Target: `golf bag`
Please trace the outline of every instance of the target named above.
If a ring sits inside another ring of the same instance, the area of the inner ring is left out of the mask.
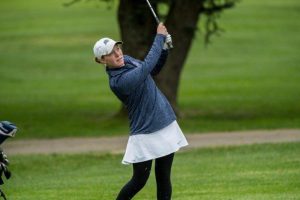
[[[8,121],[0,121],[0,185],[4,184],[3,178],[3,174],[5,178],[8,179],[11,177],[11,173],[8,169],[9,162],[7,157],[4,153],[1,147],[1,145],[6,139],[10,137],[14,137],[17,131],[17,127],[12,123]],[[6,197],[2,190],[0,188],[0,197],[1,197],[5,200],[6,200]]]

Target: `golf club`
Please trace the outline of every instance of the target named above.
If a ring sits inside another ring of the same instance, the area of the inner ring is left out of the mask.
[[[155,19],[158,25],[160,22],[160,21],[155,12],[149,1],[150,0],[146,0],[147,3]],[[173,47],[172,40],[171,42],[167,42],[168,48],[168,49],[172,49]]]

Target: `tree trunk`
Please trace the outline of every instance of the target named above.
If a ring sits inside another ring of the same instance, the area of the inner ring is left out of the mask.
[[[158,86],[167,97],[176,113],[179,114],[178,104],[177,99],[180,80],[180,76],[194,37],[197,27],[198,21],[201,11],[203,7],[203,1],[195,0],[177,0],[172,2],[165,24],[168,29],[168,31],[172,36],[174,48],[170,52],[167,62],[165,66],[158,76],[155,78]]]
[[[195,0],[177,0],[172,2],[166,20],[165,24],[168,29],[168,32],[172,35],[174,47],[170,53],[166,65],[160,73],[155,79],[159,87],[166,96],[177,114],[180,113],[177,106],[178,86],[179,88],[180,75],[190,48],[197,26],[199,15],[202,7],[203,1]],[[156,32],[156,23],[145,1],[137,0],[120,0],[118,11],[118,18],[122,39],[124,43],[124,52],[127,54],[142,60],[148,51]],[[152,1],[152,7],[156,10],[157,6],[156,1]],[[120,112],[124,114],[125,109],[122,107]]]

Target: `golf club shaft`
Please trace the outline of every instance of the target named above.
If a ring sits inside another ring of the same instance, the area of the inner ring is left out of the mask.
[[[147,3],[155,19],[158,25],[160,22],[160,21],[155,12],[149,1],[150,0],[146,0]]]
[[[149,8],[150,8],[151,11],[158,25],[160,22],[160,21],[154,10],[149,1],[150,0],[146,0],[147,3]],[[168,45],[168,49],[172,49],[173,47],[173,46],[172,42],[168,42],[167,45]]]

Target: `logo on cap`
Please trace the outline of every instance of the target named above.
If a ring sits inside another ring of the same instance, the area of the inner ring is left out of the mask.
[[[106,40],[105,39],[103,43],[104,43],[106,46],[109,41],[108,39],[107,39]]]

